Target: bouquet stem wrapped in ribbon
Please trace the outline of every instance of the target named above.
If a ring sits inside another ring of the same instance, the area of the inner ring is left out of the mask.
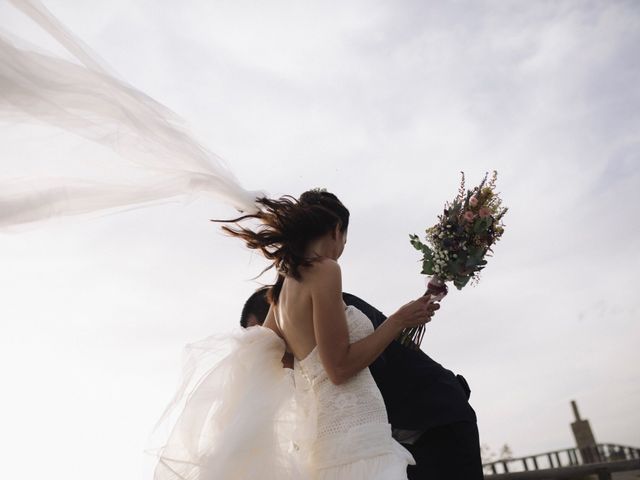
[[[502,206],[502,202],[495,188],[497,174],[495,170],[487,182],[488,172],[477,187],[467,190],[465,186],[464,171],[457,196],[452,202],[445,204],[443,214],[439,215],[437,223],[426,230],[425,244],[414,234],[410,235],[410,241],[414,248],[422,252],[422,274],[431,276],[425,295],[432,295],[432,301],[440,301],[448,292],[446,282],[452,282],[459,291],[472,280],[472,284],[477,284],[481,271],[487,263],[485,258],[493,253],[492,247],[500,238],[504,231],[503,217],[508,209]],[[425,330],[425,325],[405,330],[400,334],[399,341],[404,345],[419,349]]]

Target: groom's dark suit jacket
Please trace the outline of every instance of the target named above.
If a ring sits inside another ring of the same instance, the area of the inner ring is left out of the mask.
[[[461,375],[456,375],[432,359],[421,350],[413,350],[393,341],[382,354],[370,366],[371,373],[384,398],[390,423],[395,428],[410,430],[425,430],[432,427],[460,421],[469,421],[476,422],[476,414],[468,402],[470,391],[467,383]],[[343,292],[343,299],[347,305],[352,305],[362,311],[371,321],[375,329],[386,319],[385,315],[358,297]]]

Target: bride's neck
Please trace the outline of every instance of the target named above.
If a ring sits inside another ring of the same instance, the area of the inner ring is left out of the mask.
[[[338,254],[336,250],[335,242],[330,240],[325,237],[323,237],[309,244],[305,250],[305,257],[313,257],[318,256],[330,258],[337,260],[338,258]]]

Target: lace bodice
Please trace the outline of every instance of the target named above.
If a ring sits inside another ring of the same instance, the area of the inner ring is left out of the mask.
[[[300,361],[294,361],[294,370],[299,369],[300,376],[306,384],[301,387],[311,389],[316,398],[318,406],[318,416],[317,433],[318,439],[340,432],[346,432],[352,427],[369,423],[388,423],[384,402],[380,392],[367,367],[348,380],[340,385],[336,385],[331,382],[322,364],[316,346],[307,357]],[[364,313],[352,306],[347,306],[346,313],[350,344],[367,336],[373,332],[373,326]]]

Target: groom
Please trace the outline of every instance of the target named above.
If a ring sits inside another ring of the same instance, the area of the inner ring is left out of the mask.
[[[395,341],[369,366],[372,375],[383,396],[394,437],[410,451],[416,460],[416,466],[410,465],[407,471],[410,480],[477,480],[483,478],[476,414],[468,402],[470,391],[467,383],[461,375],[455,375],[432,359],[421,350],[412,350]],[[243,327],[263,324],[269,308],[265,295],[268,287],[263,287],[250,296],[243,309],[240,322]],[[361,299],[348,293],[343,293],[344,302],[361,310],[376,328],[386,319],[385,315]]]

